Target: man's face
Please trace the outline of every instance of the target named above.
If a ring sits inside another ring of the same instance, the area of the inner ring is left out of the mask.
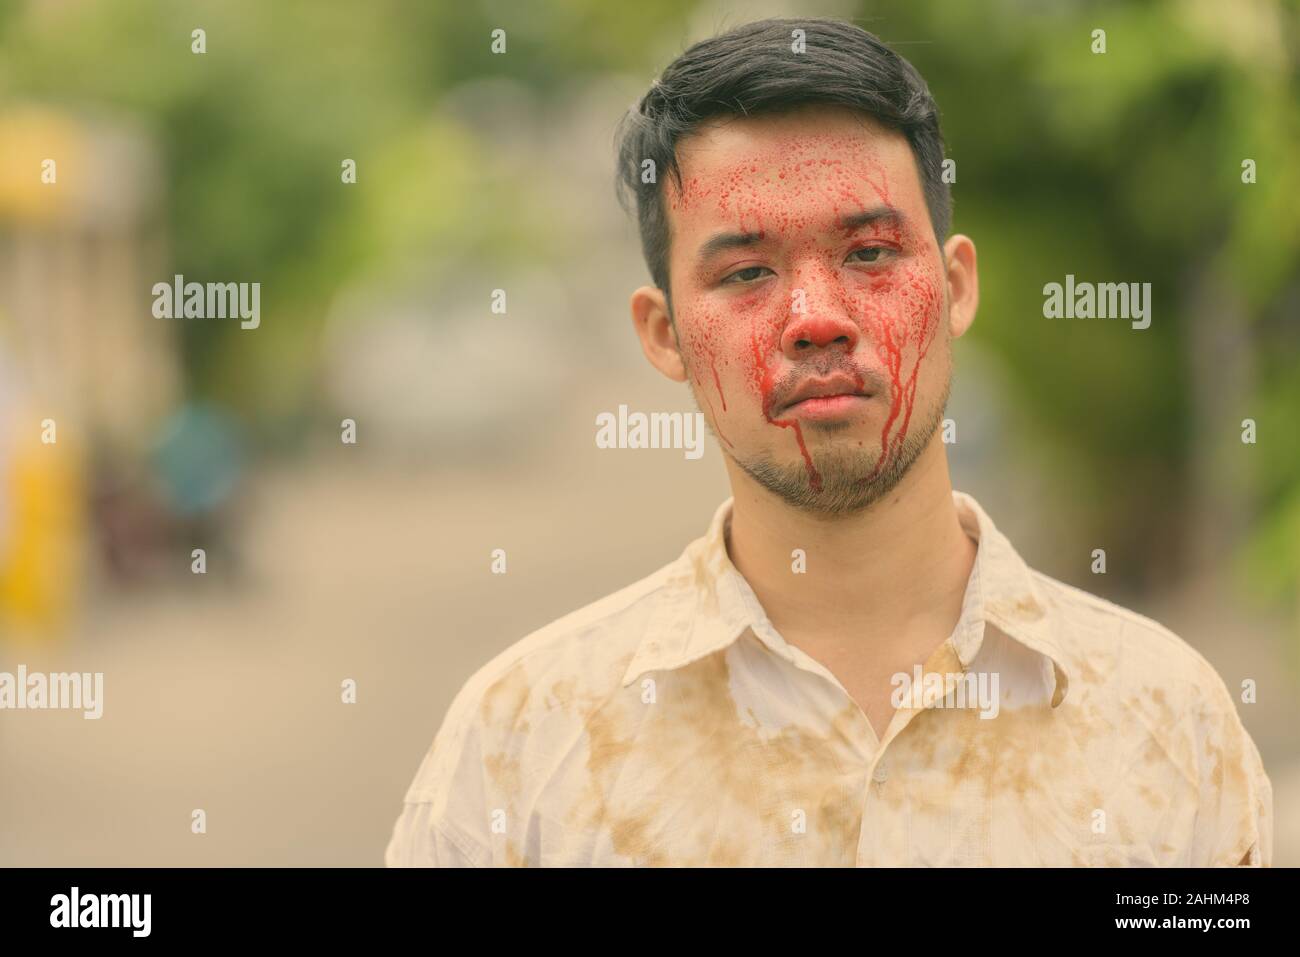
[[[951,367],[944,270],[912,152],[905,138],[853,113],[833,108],[811,108],[780,116],[728,119],[710,124],[677,144],[682,187],[666,180],[665,196],[671,233],[670,271],[677,342],[695,398],[729,457],[754,479],[796,507],[822,512],[851,512],[865,507],[890,490],[933,437],[948,396]]]

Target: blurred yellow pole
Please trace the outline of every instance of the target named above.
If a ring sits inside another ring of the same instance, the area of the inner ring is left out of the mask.
[[[85,536],[85,493],[81,457],[74,444],[55,432],[58,441],[48,444],[41,441],[40,419],[29,412],[10,416],[10,426],[28,422],[30,427],[0,437],[8,446],[0,457],[0,512],[3,516],[3,531],[0,535],[0,636],[13,639],[46,640],[59,636],[65,629],[80,596],[81,558]]]

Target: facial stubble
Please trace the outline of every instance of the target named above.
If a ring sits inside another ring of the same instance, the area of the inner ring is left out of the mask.
[[[882,445],[859,443],[851,438],[852,423],[844,420],[821,423],[801,422],[811,464],[820,481],[814,482],[812,472],[802,457],[782,463],[766,452],[746,457],[719,441],[719,447],[753,480],[790,506],[803,511],[824,516],[849,515],[866,510],[896,488],[931,441],[942,422],[951,391],[951,361],[943,363],[944,387],[940,399],[913,418],[901,442],[890,436],[882,436]],[[709,415],[703,417],[716,440],[717,434]],[[886,442],[892,449],[881,464],[879,460]],[[693,386],[691,392],[699,409],[699,399]],[[843,441],[834,441],[836,433],[844,433]]]

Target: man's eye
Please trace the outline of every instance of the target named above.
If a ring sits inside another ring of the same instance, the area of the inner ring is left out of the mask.
[[[850,254],[850,258],[861,255],[865,256],[857,261],[861,262],[872,263],[879,261],[883,254],[890,252],[886,247],[878,246],[860,248]]]
[[[745,283],[760,278],[762,273],[767,267],[754,266],[742,269],[735,272],[724,278],[723,283]]]

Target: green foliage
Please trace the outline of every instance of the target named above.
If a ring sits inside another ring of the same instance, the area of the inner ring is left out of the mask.
[[[1068,471],[1100,536],[1152,539],[1187,507],[1189,463],[1200,432],[1193,369],[1191,327],[1205,279],[1233,308],[1221,321],[1240,325],[1251,355],[1251,391],[1227,419],[1256,418],[1261,432],[1244,490],[1262,511],[1246,561],[1273,596],[1292,594],[1300,581],[1300,267],[1300,120],[1296,57],[1300,18],[1293,3],[973,4],[954,2],[863,6],[855,18],[908,56],[926,77],[940,104],[950,156],[957,160],[955,227],[979,242],[983,301],[973,335],[991,344],[1010,368],[1023,428],[1046,448],[1070,448]],[[595,0],[509,5],[382,1],[359,5],[290,0],[190,5],[161,0],[49,5],[0,1],[0,92],[12,98],[114,108],[145,118],[154,127],[166,161],[168,231],[175,270],[195,278],[238,277],[263,282],[263,311],[281,318],[263,329],[255,358],[233,337],[201,324],[186,327],[185,362],[192,390],[248,406],[272,430],[277,416],[292,417],[313,374],[321,321],[335,293],[357,277],[400,269],[413,254],[441,263],[496,257],[525,262],[573,241],[555,232],[543,177],[527,174],[523,159],[499,156],[438,107],[444,95],[468,81],[504,76],[551,104],[612,74],[652,78],[685,43],[687,30],[729,26],[694,3],[616,4]],[[1042,318],[1042,286],[1069,273],[1082,280],[1152,282],[1156,308],[1151,328],[1138,333],[1122,322],[1062,324]],[[355,158],[364,189],[339,189],[339,162]],[[509,55],[490,53],[490,33],[499,26],[508,32]],[[190,53],[190,30],[207,30],[208,54]],[[1242,184],[1241,162],[1255,159],[1259,181]],[[1106,30],[1107,52],[1090,50],[1096,28]]]

